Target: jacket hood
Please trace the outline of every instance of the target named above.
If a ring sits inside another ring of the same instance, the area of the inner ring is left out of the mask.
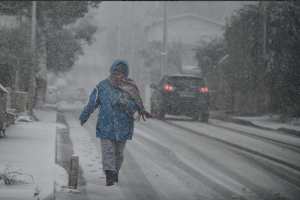
[[[118,64],[120,63],[124,63],[126,66],[127,67],[126,78],[128,78],[129,72],[129,66],[126,60],[122,59],[117,59],[117,61],[116,59],[110,68],[110,73],[113,74],[114,74],[115,69]]]

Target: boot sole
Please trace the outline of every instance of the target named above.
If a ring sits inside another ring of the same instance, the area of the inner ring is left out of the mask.
[[[110,181],[106,183],[106,186],[109,186],[114,185],[114,182]]]

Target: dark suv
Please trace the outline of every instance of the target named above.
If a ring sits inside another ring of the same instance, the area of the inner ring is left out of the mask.
[[[207,122],[209,117],[210,95],[209,97],[208,89],[205,84],[204,80],[200,77],[191,75],[166,75],[161,79],[157,85],[153,84],[150,85],[150,88],[155,89],[151,97],[151,113],[157,115],[159,119],[164,119],[165,114],[176,115],[183,115],[194,118],[192,119],[203,122]]]

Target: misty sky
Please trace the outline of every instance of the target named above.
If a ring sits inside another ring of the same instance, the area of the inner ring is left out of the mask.
[[[105,1],[100,3],[98,9],[91,10],[87,15],[93,17],[92,23],[98,27],[98,31],[94,36],[96,40],[91,46],[85,45],[84,48],[84,56],[80,56],[73,69],[67,76],[72,77],[77,76],[77,81],[80,85],[84,84],[84,87],[89,91],[101,80],[105,78],[109,75],[109,68],[115,59],[117,59],[117,52],[116,54],[118,34],[117,36],[118,25],[120,22],[120,58],[126,59],[131,66],[130,60],[132,37],[132,31],[134,26],[134,36],[135,59],[139,60],[138,50],[145,45],[145,35],[144,31],[146,27],[152,24],[154,20],[163,18],[164,12],[164,2],[157,2],[159,1],[149,2],[145,1],[141,2],[134,2],[134,10],[135,16],[133,22],[133,2],[114,2]],[[225,24],[226,22],[226,17],[228,17],[232,14],[234,10],[239,8],[244,4],[253,3],[255,2],[231,1],[175,1],[173,2],[167,2],[167,13],[168,17],[187,14],[192,14]],[[118,21],[119,11],[119,3],[121,4],[121,22]],[[140,61],[136,65],[137,68],[141,65]],[[76,74],[80,74],[79,78]]]

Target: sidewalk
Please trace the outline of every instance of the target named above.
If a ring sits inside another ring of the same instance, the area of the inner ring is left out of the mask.
[[[275,115],[272,116],[266,115],[258,117],[240,117],[230,116],[226,115],[221,112],[217,111],[210,111],[210,118],[215,119],[216,119],[228,122],[232,122],[238,124],[244,125],[251,126],[267,130],[274,130],[288,134],[300,137],[300,126],[294,126],[290,124],[282,123],[280,123],[279,118],[279,116]]]
[[[3,180],[0,180],[0,199],[6,200],[8,199],[13,200],[38,199],[42,200],[47,199],[55,199],[54,186],[68,185],[68,174],[63,168],[55,164],[56,150],[56,127],[64,128],[64,125],[56,123],[57,111],[48,111],[34,110],[34,115],[41,121],[31,122],[17,122],[9,126],[6,131],[6,137],[0,140],[0,172],[4,174],[4,170],[8,164],[9,165],[8,172],[18,172],[21,174],[15,174],[17,180],[24,181],[29,184],[21,184],[5,185]],[[33,196],[35,192],[37,196]]]

